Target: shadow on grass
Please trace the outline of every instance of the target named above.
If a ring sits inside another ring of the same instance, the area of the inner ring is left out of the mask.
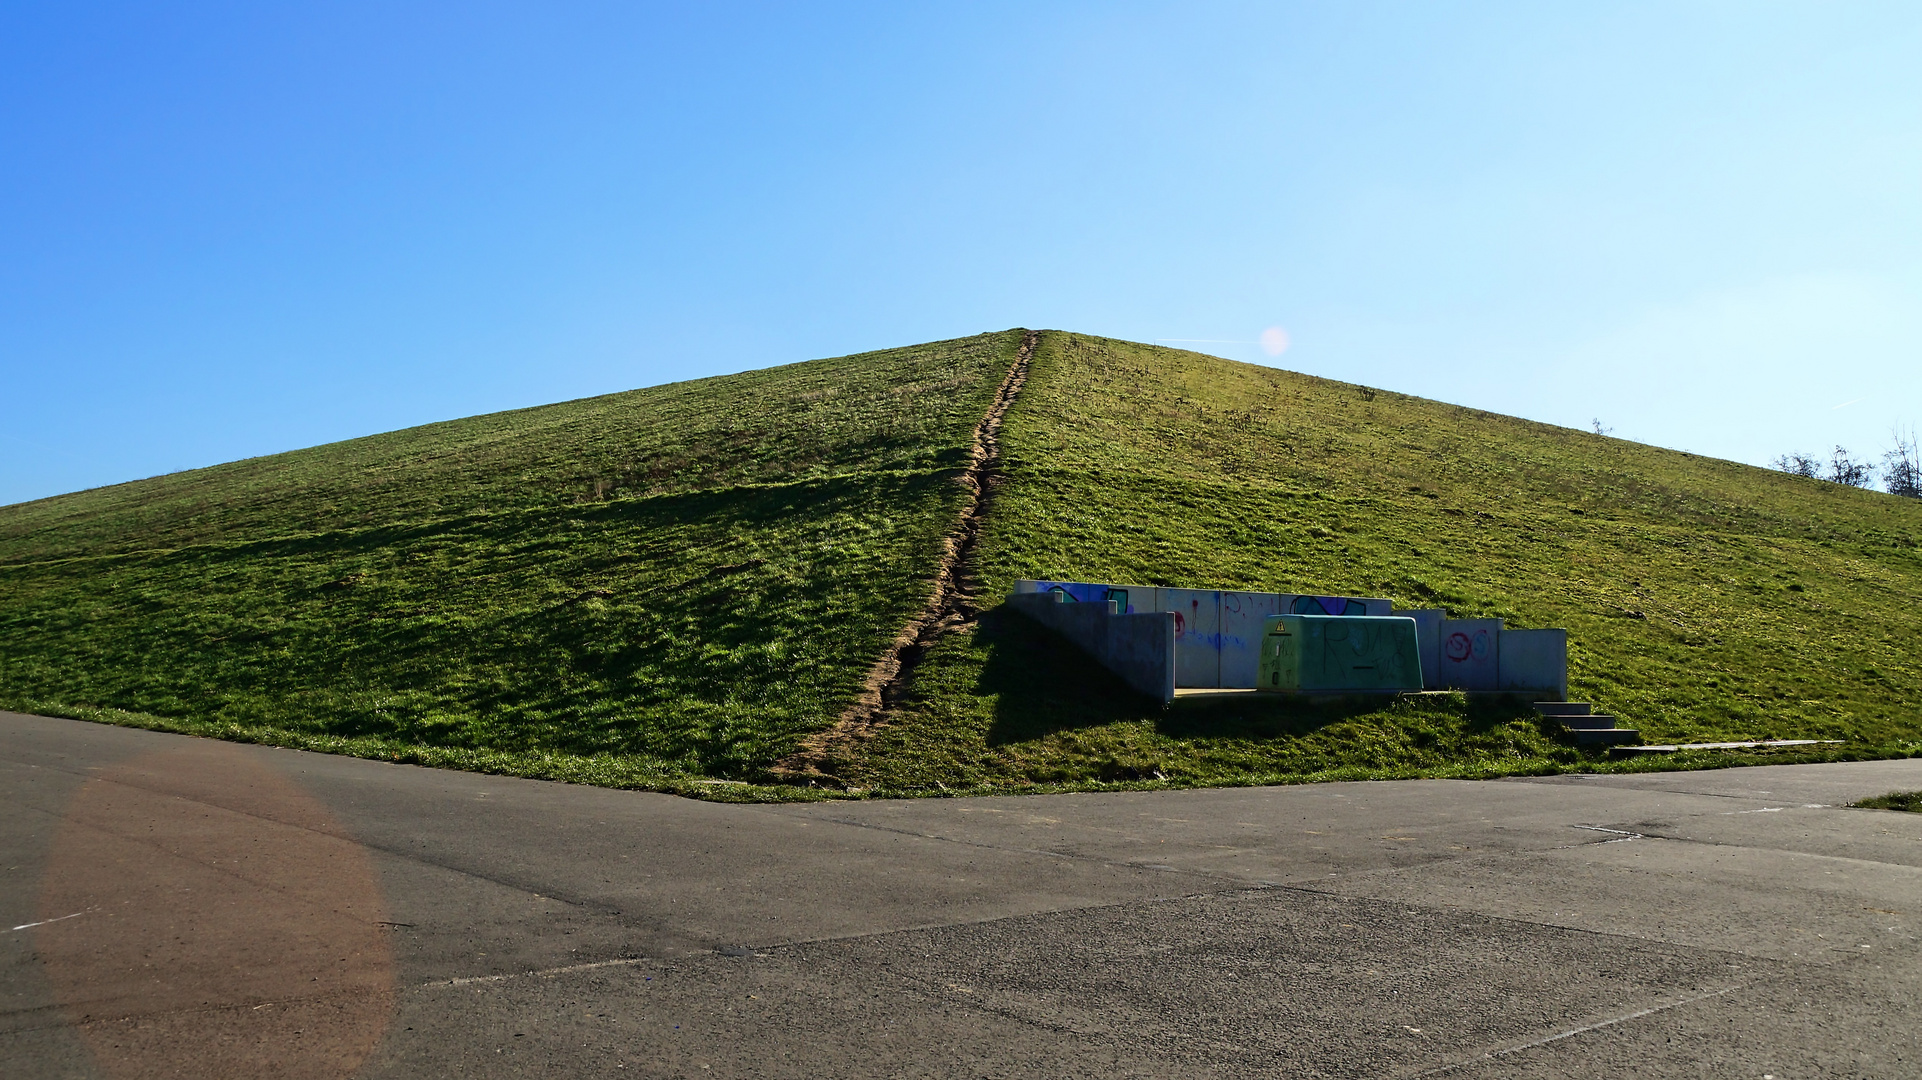
[[[987,738],[990,747],[1023,742],[1063,731],[1156,719],[1162,711],[1162,704],[1139,693],[1058,634],[1005,608],[993,608],[982,615],[975,638],[986,647],[976,691],[997,701]]]
[[[1157,734],[1182,741],[1219,739],[1265,741],[1301,737],[1353,719],[1389,714],[1445,715],[1469,734],[1481,734],[1521,717],[1536,718],[1532,710],[1516,703],[1471,701],[1461,694],[1402,699],[1355,698],[1316,702],[1259,694],[1222,698],[1179,699],[1166,705],[1131,689],[1118,677],[1058,634],[1003,607],[983,615],[976,640],[985,643],[987,656],[975,691],[996,698],[997,705],[988,736],[990,746],[1021,742],[1061,732],[1123,722],[1151,721]]]

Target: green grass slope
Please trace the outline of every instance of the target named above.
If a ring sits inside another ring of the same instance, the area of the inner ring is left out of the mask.
[[[0,509],[0,705],[430,763],[679,791],[712,780],[773,781],[768,768],[847,707],[872,663],[921,604],[964,493],[956,482],[971,436],[1023,337],[1013,331],[461,420]],[[989,595],[1029,576],[1368,595],[1571,631],[1571,689],[1664,742],[1771,737],[1845,738],[1845,755],[1922,752],[1922,666],[1912,655],[1922,627],[1922,503],[1393,394],[1169,349],[1046,331],[1001,436],[1004,459],[972,569]],[[898,793],[1613,768],[1523,710],[1443,697],[1373,709],[1322,711],[1263,700],[1164,707],[1142,700],[1031,623],[994,611],[933,649],[887,726],[824,766],[853,788]],[[775,788],[728,787],[738,797],[777,797]]]
[[[1922,503],[1376,390],[1174,350],[1054,332],[1044,334],[1027,387],[1005,424],[1006,473],[982,540],[981,573],[995,592],[1024,577],[1367,595],[1570,631],[1571,694],[1620,715],[1652,742],[1824,737],[1849,740],[1848,754],[1922,751]],[[1043,648],[1025,621],[993,618],[946,641],[920,672],[916,696],[890,731],[836,768],[852,782],[885,790],[1156,778],[1206,784],[1319,775],[1479,774],[1594,764],[1528,713],[1443,701],[1332,715],[1265,702],[1158,709],[1118,691],[1082,660]]]
[[[0,508],[0,707],[129,718],[215,734],[442,763],[624,783],[753,774],[852,701],[874,659],[927,597],[927,583],[964,492],[954,483],[975,426],[1019,348],[1021,334],[1005,333],[672,385],[431,426]]]

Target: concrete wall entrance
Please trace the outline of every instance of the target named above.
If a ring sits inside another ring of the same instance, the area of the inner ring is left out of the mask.
[[[1403,616],[1415,619],[1423,688],[1513,692],[1560,699],[1566,696],[1566,631],[1507,629],[1499,619],[1453,619],[1440,609],[1396,610],[1388,599],[1021,579],[1008,602],[1018,610],[1059,631],[1143,691],[1171,701],[1175,688],[1252,689],[1257,686],[1264,621],[1271,615],[1358,616]],[[1167,615],[1168,656],[1146,659],[1155,647],[1143,636],[1159,638],[1161,621],[1106,624],[1108,617]],[[1067,607],[1086,604],[1087,610],[1068,614]],[[1125,649],[1105,641],[1127,641]],[[1122,663],[1120,653],[1136,658]]]

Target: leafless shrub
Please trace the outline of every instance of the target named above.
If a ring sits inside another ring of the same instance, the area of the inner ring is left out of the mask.
[[[1824,478],[1834,482],[1856,487],[1868,487],[1874,482],[1875,467],[1867,461],[1858,462],[1850,459],[1845,448],[1838,445],[1834,449],[1831,460],[1829,474]]]
[[[1781,455],[1770,463],[1773,468],[1792,475],[1812,479],[1820,479],[1819,464],[1812,455],[1796,453]]]
[[[1918,453],[1917,437],[1912,427],[1906,434],[1898,427],[1893,433],[1894,446],[1884,454],[1883,476],[1885,488],[1891,494],[1911,498],[1922,498],[1922,454]]]

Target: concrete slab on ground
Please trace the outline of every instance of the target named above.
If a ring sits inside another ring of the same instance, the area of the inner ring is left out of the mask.
[[[1484,782],[1435,781],[1009,798],[732,806],[235,745],[0,713],[0,928],[0,1016],[0,1072],[29,1076],[1254,1076],[1922,1076],[1922,816],[1842,808],[1855,798],[1922,787],[1922,761]]]

